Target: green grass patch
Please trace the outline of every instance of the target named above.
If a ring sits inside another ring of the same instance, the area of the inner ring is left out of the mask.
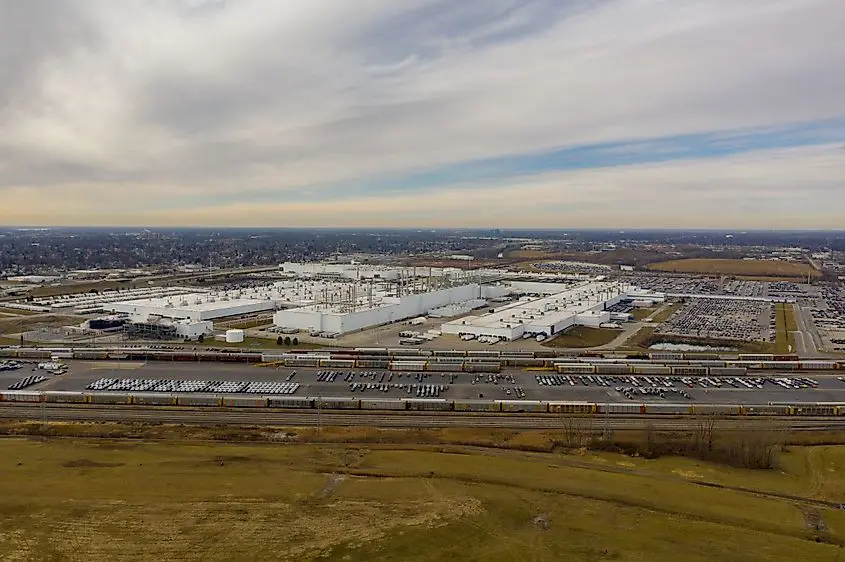
[[[658,323],[662,323],[667,321],[680,307],[680,303],[674,303],[670,304],[667,304],[656,313],[652,319],[653,322]]]
[[[794,308],[792,304],[780,303],[775,303],[775,309],[776,329],[774,346],[773,347],[775,353],[786,353],[795,352],[794,332],[798,330],[794,314]]]
[[[611,343],[621,332],[620,330],[599,328],[594,328],[583,326],[576,326],[548,341],[546,344],[551,347],[572,348],[586,348],[599,346]]]
[[[658,309],[654,307],[650,307],[648,308],[635,308],[631,310],[631,314],[634,320],[640,321],[644,320]]]

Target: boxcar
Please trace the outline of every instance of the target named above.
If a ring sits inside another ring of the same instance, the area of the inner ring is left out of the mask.
[[[87,398],[84,393],[80,392],[66,391],[45,391],[43,394],[45,402],[54,403],[87,403]]]
[[[719,415],[738,415],[742,413],[742,409],[740,405],[732,404],[694,404],[692,407],[692,413],[698,415],[704,415],[708,414]]]
[[[789,415],[789,407],[785,405],[744,405],[739,408],[743,415]]]
[[[548,411],[548,403],[539,401],[525,400],[499,400],[497,401],[501,406],[501,412],[524,413],[542,413]]]
[[[501,412],[501,403],[488,400],[481,400],[463,399],[463,400],[454,400],[454,411],[485,412]]]
[[[453,406],[453,402],[445,399],[403,399],[407,410],[416,411],[447,411],[451,410]]]
[[[264,397],[259,398],[257,397],[248,397],[226,396],[222,398],[222,406],[236,408],[261,408],[268,407],[268,399]]]
[[[649,403],[645,405],[646,413],[653,414],[687,414],[691,413],[691,407],[689,404],[679,403],[669,403],[657,402],[655,403]]]
[[[183,406],[204,406],[217,407],[222,406],[222,397],[207,395],[184,394],[177,396],[177,404]]]
[[[841,415],[843,412],[842,407],[829,404],[801,404],[799,405],[793,405],[789,406],[789,411],[790,415],[823,416],[830,416]]]
[[[105,392],[101,393],[97,392],[87,394],[89,402],[93,404],[131,404],[130,396],[128,393],[120,392]]]
[[[360,406],[362,410],[405,410],[406,405],[403,401],[396,399],[372,399],[362,398],[360,401]]]
[[[332,397],[322,397],[314,399],[315,408],[321,409],[331,409],[354,410],[360,409],[360,400],[352,398]]]
[[[615,414],[638,414],[645,413],[645,405],[638,403],[607,403],[598,405],[598,409],[600,413]]]
[[[133,393],[131,396],[131,403],[139,405],[177,405],[177,397],[175,394],[163,393]]]
[[[501,363],[473,363],[467,362],[463,364],[463,369],[465,372],[482,373],[497,373],[501,371]]]
[[[597,407],[595,403],[581,402],[548,402],[548,410],[550,413],[567,414],[587,414],[596,413]]]
[[[314,408],[314,400],[310,398],[300,397],[280,397],[269,397],[268,400],[269,407],[274,408],[283,408],[306,409]]]

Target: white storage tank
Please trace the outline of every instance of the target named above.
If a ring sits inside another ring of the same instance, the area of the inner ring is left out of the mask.
[[[239,343],[244,342],[244,330],[240,329],[230,329],[226,331],[226,343]]]

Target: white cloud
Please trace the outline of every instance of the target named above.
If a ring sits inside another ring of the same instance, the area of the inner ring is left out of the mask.
[[[819,120],[845,115],[845,3],[835,0],[613,0],[604,1],[428,0],[344,0],[207,2],[185,1],[36,0],[0,8],[0,15],[21,19],[0,42],[0,87],[9,99],[0,111],[0,196],[12,205],[0,205],[0,222],[52,222],[58,216],[51,207],[58,192],[67,202],[62,220],[81,224],[102,214],[138,224],[142,219],[180,223],[226,219],[214,199],[239,194],[276,194],[280,203],[306,188],[320,195],[320,187],[465,160],[589,143]],[[688,213],[699,209],[698,192],[727,198],[718,185],[683,176],[647,187],[617,170],[569,174],[568,197],[586,204],[612,204],[606,182],[642,189]],[[804,158],[787,157],[786,163],[761,155],[751,179],[759,195],[784,189],[784,177],[793,177],[798,192],[815,171]],[[464,217],[462,198],[447,198],[439,191],[419,201],[438,200],[449,208],[420,206],[411,219],[420,223]],[[311,224],[337,224],[354,219],[334,199],[325,201]],[[511,218],[482,210],[477,215],[484,225]],[[182,210],[191,198],[210,204],[215,210]],[[845,197],[842,190],[828,194],[836,207]],[[371,215],[372,224],[389,224],[390,217]],[[359,208],[353,197],[343,205]],[[124,200],[134,202],[126,215]]]
[[[476,185],[459,185],[426,192],[359,197],[355,192],[329,200],[215,203],[213,198],[197,198],[190,190],[181,192],[177,186],[164,186],[153,190],[129,183],[122,192],[102,186],[77,185],[70,188],[48,188],[47,192],[29,189],[6,191],[7,196],[23,203],[8,212],[14,223],[29,224],[36,222],[31,210],[45,195],[54,205],[53,224],[75,224],[159,226],[178,224],[197,226],[322,226],[330,216],[332,226],[523,227],[552,228],[609,227],[640,228],[667,227],[692,228],[841,228],[841,219],[845,214],[845,156],[845,145],[828,145],[810,148],[760,152],[722,158],[544,174],[511,182],[501,182],[481,188]],[[149,196],[160,201],[154,210],[140,210]],[[86,207],[91,200],[103,203],[95,208]]]

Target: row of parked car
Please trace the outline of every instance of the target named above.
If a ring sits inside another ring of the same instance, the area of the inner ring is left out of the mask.
[[[14,383],[8,386],[8,390],[20,390],[39,383],[47,380],[47,378],[42,375],[29,375]]]
[[[262,381],[213,381],[193,380],[127,379],[101,378],[87,385],[86,390],[124,392],[128,391],[135,392],[213,393],[237,394],[235,393],[252,394],[289,395],[294,393],[300,388],[300,383],[290,382]]]
[[[721,388],[725,386],[736,388],[761,389],[767,384],[778,386],[784,389],[796,389],[817,388],[818,384],[817,380],[807,377],[715,377],[653,376],[607,375],[544,375],[535,375],[538,384],[542,386],[589,386],[593,385],[605,387],[625,385],[635,388],[657,387],[664,388],[673,388],[677,385],[684,385],[690,388],[696,387],[707,388]],[[844,376],[839,380],[845,380]]]
[[[615,390],[630,400],[640,400],[647,397],[654,397],[664,399],[668,396],[676,394],[690,401],[692,398],[685,390],[681,389],[661,387],[616,387]]]
[[[392,390],[397,390],[405,394],[423,398],[439,398],[441,394],[449,389],[449,385],[441,384],[392,383],[370,383],[356,382],[349,384],[349,391],[364,393],[368,391],[373,391],[386,393]]]

